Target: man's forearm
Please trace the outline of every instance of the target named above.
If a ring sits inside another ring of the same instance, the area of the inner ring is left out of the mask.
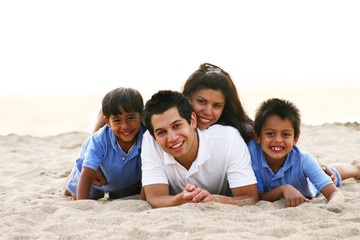
[[[177,206],[181,205],[185,203],[184,199],[183,201],[182,193],[180,193],[174,196],[168,195],[154,196],[148,197],[148,195],[146,195],[146,199],[153,208],[169,207],[173,206]]]
[[[221,195],[214,195],[214,194],[212,195],[215,202],[217,202],[225,204],[237,205],[238,206],[251,205],[255,204],[260,199],[256,196],[248,195],[244,195],[236,197],[229,197]]]

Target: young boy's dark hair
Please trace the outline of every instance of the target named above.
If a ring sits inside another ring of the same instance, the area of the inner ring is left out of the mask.
[[[144,119],[146,126],[150,133],[154,136],[154,130],[151,123],[151,117],[155,114],[161,114],[173,107],[176,107],[181,117],[185,119],[190,125],[191,121],[191,115],[193,110],[187,98],[182,94],[178,92],[174,91],[167,90],[163,90],[158,92],[152,96],[150,100],[146,102],[145,109],[145,114]]]
[[[287,119],[291,122],[294,129],[294,137],[295,139],[299,136],[300,132],[300,127],[301,123],[300,112],[298,108],[294,104],[289,101],[283,100],[277,98],[273,98],[263,102],[257,110],[255,117],[254,126],[254,130],[258,137],[261,135],[261,129],[265,122],[267,118],[274,115],[278,116],[283,120]]]
[[[122,115],[122,113],[119,108],[120,105],[124,111],[129,112],[135,112],[142,113],[144,107],[143,103],[143,99],[141,95],[137,90],[130,88],[124,88],[120,87],[122,88],[117,88],[113,90],[106,94],[102,101],[102,107],[103,115],[109,118],[111,114],[115,116],[119,114]]]

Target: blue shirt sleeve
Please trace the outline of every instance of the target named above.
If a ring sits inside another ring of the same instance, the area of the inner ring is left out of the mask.
[[[261,178],[260,173],[259,171],[254,169],[254,172],[256,177],[257,183],[257,187],[258,191],[263,192],[264,190],[263,184]]]
[[[313,158],[309,153],[306,153],[306,157],[304,159],[303,164],[303,168],[305,176],[308,177],[311,182],[316,188],[319,192],[320,191],[326,186],[332,183],[332,181],[330,177],[322,170],[320,166]]]

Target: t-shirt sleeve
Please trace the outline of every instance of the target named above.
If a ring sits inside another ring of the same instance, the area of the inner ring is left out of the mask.
[[[93,135],[89,140],[87,148],[87,150],[84,156],[83,167],[87,167],[97,171],[97,170],[101,164],[102,160],[105,156],[106,150],[106,146]]]
[[[322,170],[320,166],[309,153],[306,153],[305,158],[304,156],[303,167],[305,176],[308,177],[312,184],[320,191],[326,186],[333,183],[330,177]]]
[[[261,156],[258,154],[257,149],[257,143],[254,141],[256,140],[251,140],[248,145],[248,149],[250,154],[252,165],[256,178],[257,182],[257,185],[258,191],[264,192],[264,187],[261,176],[261,172],[259,168],[259,164],[261,167]]]
[[[246,144],[238,132],[236,131],[230,145],[229,151],[229,155],[230,159],[229,166],[227,173],[228,180],[230,188],[235,188],[255,184],[257,183],[255,175],[251,164],[251,160],[249,151]]]
[[[142,184],[143,186],[155,184],[168,184],[168,179],[165,172],[164,167],[163,160],[162,162],[163,156],[163,152],[161,148],[147,131],[143,136],[141,156],[142,162]]]

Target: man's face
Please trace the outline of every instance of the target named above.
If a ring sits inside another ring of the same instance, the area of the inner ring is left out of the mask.
[[[196,130],[196,120],[195,113],[192,113],[190,125],[185,119],[181,117],[176,107],[173,107],[161,114],[156,114],[151,117],[151,121],[154,131],[154,137],[157,143],[161,146],[164,151],[173,156],[180,164],[192,162],[196,159],[197,154],[198,150],[198,142]]]

